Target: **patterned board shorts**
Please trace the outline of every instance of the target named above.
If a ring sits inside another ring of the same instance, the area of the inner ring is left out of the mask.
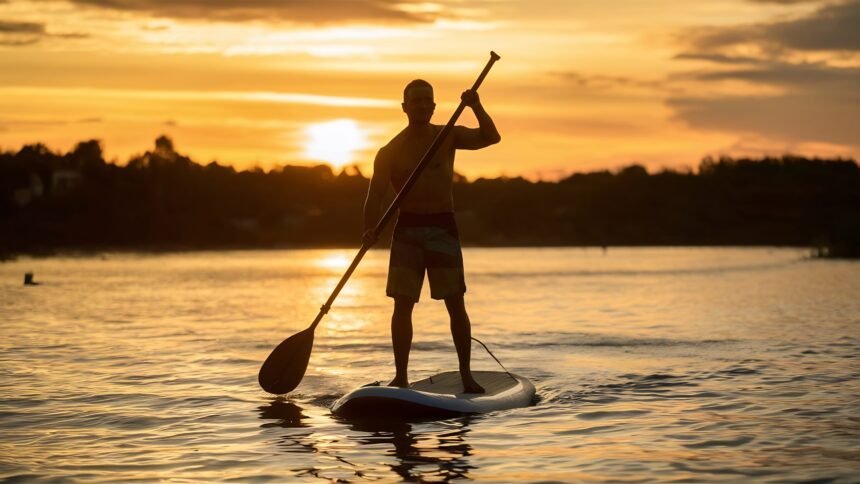
[[[418,303],[426,269],[431,291],[431,297],[438,300],[464,294],[466,290],[462,253],[457,229],[453,213],[419,214],[401,213],[396,224],[391,245],[390,260],[386,292],[389,297],[409,299]]]

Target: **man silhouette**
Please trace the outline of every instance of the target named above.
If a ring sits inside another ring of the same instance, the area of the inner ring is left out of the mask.
[[[499,142],[501,138],[492,120],[482,106],[477,92],[470,89],[462,93],[462,102],[471,108],[479,123],[479,128],[454,127],[408,194],[402,199],[392,241],[386,294],[395,300],[391,326],[396,373],[389,386],[408,387],[407,369],[412,337],[412,310],[418,301],[426,270],[433,299],[444,300],[450,319],[450,326],[459,361],[459,369],[465,393],[483,393],[484,389],[473,378],[470,367],[471,339],[470,321],[464,305],[465,284],[462,253],[454,217],[453,196],[454,157],[456,149],[477,150]],[[416,79],[404,88],[402,108],[408,119],[408,125],[387,144],[378,151],[364,209],[364,242],[367,247],[375,242],[374,229],[379,219],[383,197],[389,186],[399,192],[443,126],[430,124],[435,107],[433,88],[427,81]]]

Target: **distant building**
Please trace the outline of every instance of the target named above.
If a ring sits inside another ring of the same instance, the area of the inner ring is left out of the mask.
[[[29,173],[27,183],[25,186],[18,188],[13,191],[13,200],[15,204],[21,207],[28,205],[34,200],[44,195],[44,186],[40,177],[35,173]]]
[[[51,179],[51,190],[53,194],[62,194],[67,192],[79,184],[82,178],[80,172],[76,170],[66,169],[59,169],[53,171]]]
[[[54,195],[64,195],[80,184],[82,180],[82,175],[78,170],[70,169],[57,169],[51,172],[47,180],[48,187],[39,174],[32,172],[20,174],[16,182],[13,186],[18,185],[12,191],[12,200],[14,204],[20,207],[27,206],[37,199],[42,197],[47,193]]]

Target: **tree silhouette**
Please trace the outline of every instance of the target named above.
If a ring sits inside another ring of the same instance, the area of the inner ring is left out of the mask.
[[[177,151],[171,138],[159,136],[152,150],[131,157],[125,165],[106,162],[100,140],[82,141],[66,154],[55,153],[41,143],[26,145],[17,152],[0,152],[0,255],[67,249],[85,250],[116,249],[142,250],[252,247],[358,246],[361,228],[361,209],[369,180],[357,169],[345,169],[336,175],[329,166],[284,166],[267,171],[258,168],[240,171],[213,161],[204,166]],[[532,182],[519,177],[469,180],[459,175],[454,185],[457,216],[465,245],[772,245],[823,246],[825,254],[856,257],[860,228],[860,168],[854,160],[809,158],[788,155],[758,159],[705,157],[696,170],[651,172],[636,163],[614,172],[575,173],[557,182]],[[62,170],[80,173],[81,183],[61,193],[51,191],[53,175]]]

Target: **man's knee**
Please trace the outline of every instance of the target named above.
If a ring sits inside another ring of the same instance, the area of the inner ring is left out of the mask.
[[[444,299],[446,307],[449,313],[452,317],[457,316],[465,316],[466,312],[465,308],[464,297],[461,293],[458,295],[452,296]]]
[[[400,297],[394,299],[395,303],[394,308],[393,320],[397,322],[404,321],[410,321],[415,302],[410,299],[406,298],[398,298]]]

